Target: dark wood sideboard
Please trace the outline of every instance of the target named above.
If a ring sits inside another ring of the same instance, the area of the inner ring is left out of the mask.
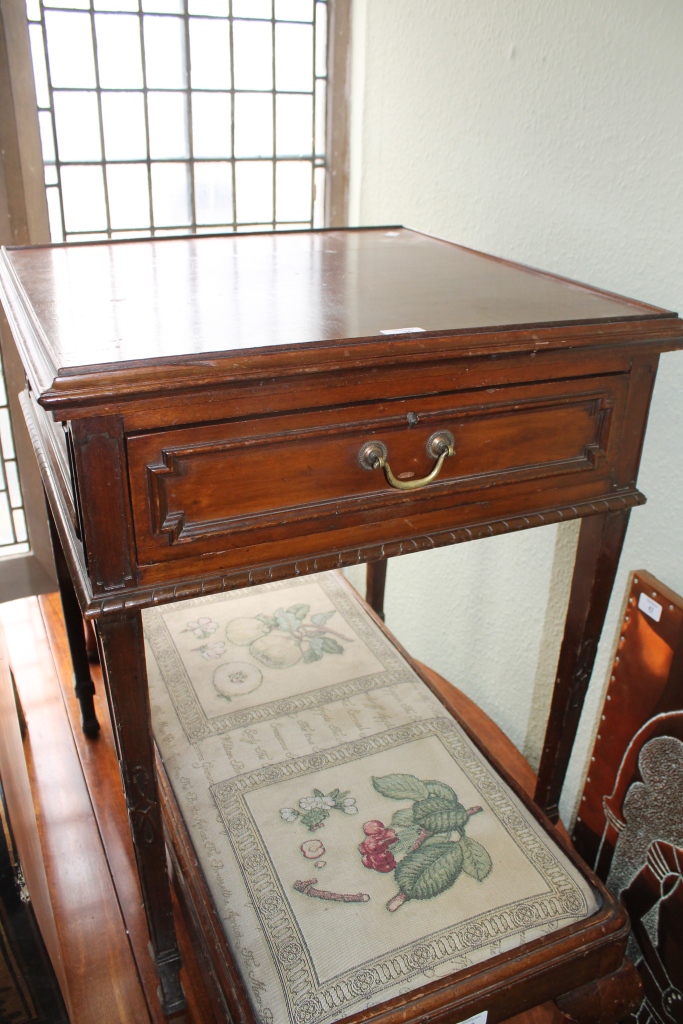
[[[683,347],[683,324],[676,314],[487,256],[401,227],[156,239],[2,250],[0,294],[28,376],[22,403],[43,473],[86,728],[94,733],[90,677],[80,641],[78,609],[96,625],[148,921],[166,1011],[183,1006],[146,688],[141,609],[157,604],[567,520],[582,519],[568,614],[535,799],[553,821],[631,509],[645,500],[635,482],[659,354]]]

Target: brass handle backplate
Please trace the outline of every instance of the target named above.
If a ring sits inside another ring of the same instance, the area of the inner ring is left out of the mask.
[[[446,458],[455,455],[453,435],[449,431],[441,430],[431,435],[427,442],[426,448],[429,456],[437,461],[431,472],[423,478],[406,480],[396,477],[392,471],[388,461],[388,449],[382,441],[376,440],[367,441],[362,445],[358,454],[358,461],[361,467],[367,470],[383,468],[388,482],[392,487],[402,490],[414,490],[424,487],[436,479]]]

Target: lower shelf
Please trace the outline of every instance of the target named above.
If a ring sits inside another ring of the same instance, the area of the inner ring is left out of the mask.
[[[327,1024],[347,1018],[391,1022],[421,1019],[459,1021],[486,1010],[491,1022],[501,1021],[620,968],[628,930],[624,910],[594,879],[503,767],[473,744],[447,684],[415,666],[340,576],[329,573],[145,612],[151,700],[159,749],[165,820],[177,884],[202,958],[217,1012],[246,1024]],[[325,647],[310,638],[336,638]]]

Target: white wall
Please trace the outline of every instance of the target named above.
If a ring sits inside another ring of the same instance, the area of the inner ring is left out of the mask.
[[[672,309],[683,309],[683,4],[674,0],[354,0],[353,49],[351,224],[401,223]],[[395,559],[389,565],[387,622],[409,649],[473,696],[535,762],[556,661],[576,528],[571,524]],[[646,568],[678,592],[683,592],[683,354],[662,357],[639,482],[650,504],[634,511],[562,807],[565,820],[571,817],[604,688],[629,569]]]

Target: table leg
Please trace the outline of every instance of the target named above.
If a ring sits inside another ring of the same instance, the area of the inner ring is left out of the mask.
[[[96,737],[100,729],[94,705],[95,688],[91,675],[83,622],[79,605],[50,506],[46,500],[52,545],[63,612],[73,669],[74,692],[80,704],[82,730],[87,737],[92,738]]]
[[[581,526],[564,633],[534,800],[554,822],[559,818],[558,804],[579,722],[616,573],[630,513],[628,509],[583,518]]]
[[[186,1002],[179,976],[181,961],[175,931],[156,773],[146,672],[141,613],[136,611],[100,619],[96,626],[103,670],[106,682],[130,826],[151,942],[150,949],[160,980],[159,997],[164,1014],[175,1013],[185,1007]]]
[[[367,566],[366,587],[366,601],[380,618],[385,622],[384,603],[387,568],[387,559],[383,559],[373,562],[368,562]]]

